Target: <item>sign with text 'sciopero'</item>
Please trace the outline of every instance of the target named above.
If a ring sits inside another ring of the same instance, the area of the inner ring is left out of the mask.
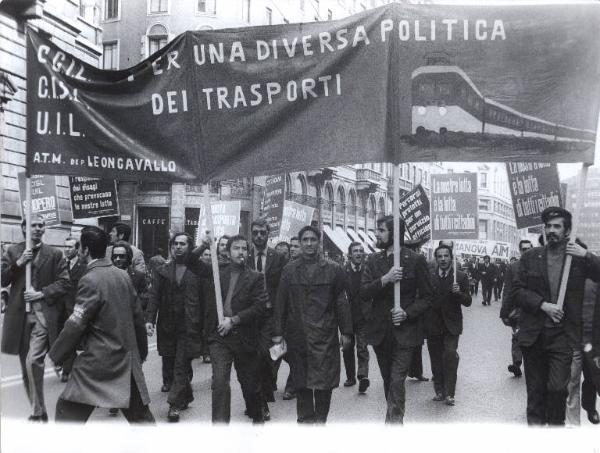
[[[405,223],[406,230],[410,236],[411,239],[416,240],[429,238],[431,234],[430,217],[430,202],[422,186],[419,184],[411,191],[403,195],[399,200],[400,214]]]
[[[477,173],[451,173],[447,174],[432,174],[431,203],[431,213],[432,239],[478,239],[478,206]]]
[[[27,169],[32,174],[61,174],[137,180],[202,181],[284,173],[354,163],[424,161],[494,161],[593,162],[600,94],[599,59],[600,4],[552,5],[414,5],[395,2],[337,20],[219,30],[185,31],[137,66],[117,71],[102,71],[72,56],[35,29],[27,28]]]
[[[272,237],[278,237],[283,213],[285,196],[285,176],[282,174],[267,177],[266,179],[263,208],[263,214],[269,224],[270,229],[269,236]]]
[[[108,216],[119,215],[119,210],[116,183],[116,180],[110,180],[77,176],[69,178],[70,185],[71,203],[73,218],[77,219]]]
[[[30,177],[31,191],[31,213],[38,215],[44,219],[46,226],[60,225],[59,206],[58,201],[56,181],[56,176],[52,175],[33,175]],[[26,194],[26,185],[27,179],[24,172],[18,173],[19,190],[22,215],[24,220],[27,207]]]
[[[531,162],[507,162],[506,166],[516,223],[518,229],[539,225],[543,222],[540,217],[543,210],[550,206],[562,207],[561,188],[556,164]]]

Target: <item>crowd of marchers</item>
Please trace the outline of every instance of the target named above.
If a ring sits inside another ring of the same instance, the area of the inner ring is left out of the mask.
[[[154,423],[143,367],[148,354],[148,338],[155,335],[162,362],[162,388],[169,405],[167,421],[178,422],[194,398],[192,361],[199,358],[212,366],[211,405],[213,423],[229,423],[231,414],[231,370],[234,365],[248,416],[254,424],[268,422],[281,361],[286,360],[290,370],[283,399],[296,399],[298,424],[326,424],[334,389],[339,386],[342,358],[346,374],[345,387],[357,386],[359,394],[369,390],[369,344],[375,354],[385,393],[387,423],[403,424],[405,413],[407,376],[423,380],[421,349],[426,338],[433,377],[433,400],[451,406],[461,403],[456,391],[459,361],[459,341],[463,328],[462,307],[469,307],[481,281],[484,305],[489,305],[492,294],[502,299],[501,320],[513,330],[511,373],[519,377],[523,365],[527,390],[526,415],[529,425],[578,425],[581,404],[592,423],[600,422],[595,407],[600,371],[600,297],[600,258],[587,250],[583,242],[570,240],[571,214],[563,208],[547,208],[542,214],[545,241],[537,247],[525,240],[519,244],[521,256],[509,264],[469,261],[456,266],[452,241],[440,241],[429,264],[416,244],[401,240],[399,266],[394,265],[393,216],[377,219],[377,252],[366,257],[362,243],[351,243],[344,266],[323,257],[320,230],[307,224],[290,242],[268,247],[269,225],[263,218],[252,222],[250,240],[241,235],[220,238],[215,245],[217,266],[212,263],[210,239],[197,248],[192,237],[184,232],[171,235],[167,259],[159,253],[149,259],[147,270],[142,252],[129,243],[130,226],[118,222],[109,233],[93,226],[84,227],[79,238],[67,237],[64,253],[44,243],[45,221],[33,215],[29,226],[22,222],[23,235],[29,229],[33,246],[27,249],[24,242],[10,246],[2,256],[2,285],[11,285],[3,301],[2,353],[19,355],[25,389],[31,406],[30,422],[48,421],[44,393],[44,365],[48,354],[66,387],[56,402],[56,422],[86,422],[96,407],[122,413],[130,423]],[[560,296],[563,267],[568,256],[571,263],[563,304]],[[26,267],[31,266],[31,286],[26,288]],[[404,224],[399,220],[400,238],[404,238]],[[399,306],[395,298],[395,285],[399,284]]]

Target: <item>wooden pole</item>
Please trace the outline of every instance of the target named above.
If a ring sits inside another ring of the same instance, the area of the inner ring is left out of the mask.
[[[455,250],[452,251],[453,257],[453,283],[456,284],[457,282],[457,260],[455,252]]]
[[[25,243],[26,241],[25,250],[32,250],[31,227],[31,182],[30,177],[26,177],[26,201],[25,218],[26,222],[25,231]],[[32,262],[28,261],[26,265],[26,272],[25,276],[26,278],[25,287],[26,291],[32,290],[31,285],[31,270]]]
[[[394,164],[393,173],[393,206],[394,228],[393,234],[394,248],[393,255],[394,253],[394,267],[400,267],[400,229],[399,222],[400,224],[399,203],[399,178],[400,164]],[[394,308],[397,310],[401,308],[400,301],[400,282],[398,281],[394,283]]]
[[[569,243],[575,243],[577,228],[579,224],[582,211],[582,207],[584,203],[585,191],[588,171],[590,164],[583,164],[576,200],[576,204],[573,217],[573,221],[569,239]],[[561,280],[557,303],[558,308],[562,310],[564,303],[570,270],[572,262],[572,255],[566,255]]]
[[[205,184],[203,188],[203,197],[206,219],[206,229],[210,232],[212,239],[210,242],[211,260],[216,304],[218,319],[218,323],[221,324],[224,319],[222,294],[221,290],[219,269],[217,251],[217,238],[215,237],[212,213],[209,191],[209,184]]]

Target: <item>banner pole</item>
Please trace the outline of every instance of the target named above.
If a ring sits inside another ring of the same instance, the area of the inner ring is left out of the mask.
[[[452,251],[453,259],[453,283],[456,284],[457,282],[457,260],[455,250]]]
[[[25,218],[26,222],[25,233],[25,249],[30,251],[32,247],[31,232],[31,181],[29,175],[26,178],[26,201]],[[32,290],[31,285],[31,268],[32,264],[31,260],[27,262],[25,271],[26,271],[25,277],[26,277],[25,287],[26,291]]]
[[[399,203],[399,177],[400,163],[394,164],[393,173],[393,207],[394,227],[393,236],[394,252],[393,250],[394,258],[394,267],[400,267],[400,229],[399,222],[400,224]],[[400,281],[394,282],[394,308],[397,310],[401,308],[400,301]]]
[[[210,244],[212,272],[215,291],[215,296],[218,320],[220,325],[224,320],[222,295],[220,281],[220,277],[217,253],[217,238],[215,237],[212,213],[209,191],[209,183],[203,185],[203,197],[206,219],[206,229],[210,232],[211,236]]]
[[[587,179],[588,171],[590,164],[586,164],[584,163],[582,167],[581,175],[577,194],[575,210],[573,217],[573,221],[569,239],[569,243],[575,243],[578,224],[579,224],[581,215],[583,211],[582,208],[584,202],[585,190]],[[561,279],[559,292],[557,302],[558,309],[563,309],[564,301],[566,294],[566,289],[568,282],[569,275],[572,262],[572,255],[566,255]]]

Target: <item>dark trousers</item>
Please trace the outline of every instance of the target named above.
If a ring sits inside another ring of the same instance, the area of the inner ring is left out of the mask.
[[[459,358],[457,351],[459,336],[448,333],[429,337],[427,341],[433,375],[434,389],[436,394],[441,394],[445,397],[454,397],[457,378],[457,373]]]
[[[512,330],[513,331],[511,341],[511,346],[512,364],[519,367],[521,366],[523,359],[523,355],[520,347],[518,344],[517,335],[518,329],[515,327],[513,327]]]
[[[296,389],[297,399],[297,419],[298,423],[306,423],[325,424],[329,413],[332,394],[332,390],[323,390],[304,388]]]
[[[482,281],[482,292],[483,302],[487,304],[489,304],[491,300],[492,292],[492,291],[494,287],[494,283],[493,282],[489,282],[489,283],[483,280]]]
[[[422,350],[422,345],[420,345],[415,347],[413,353],[408,373],[408,377],[415,378],[421,377],[423,374]]]
[[[494,297],[495,301],[497,301],[501,299],[502,289],[503,289],[504,281],[502,280],[497,280],[497,281],[494,285]]]
[[[387,335],[379,345],[374,346],[374,348],[384,385],[384,390],[387,402],[386,423],[398,423],[402,424],[405,411],[405,383],[408,372],[414,351],[414,347],[400,346],[392,335]]]
[[[590,375],[589,365],[584,357],[582,366],[584,379],[582,384],[581,397],[581,405],[584,410],[589,413],[596,411],[596,396],[598,392]]]
[[[162,356],[162,374],[163,384],[170,386],[172,385],[174,377],[175,361],[175,356]],[[193,378],[193,371],[190,360],[188,370],[188,372],[190,383]]]
[[[571,373],[572,351],[568,343],[567,338],[562,328],[548,328],[544,327],[535,343],[529,347],[522,346],[527,393],[527,420],[529,425],[564,425],[565,419],[566,400],[568,393],[567,388]]]
[[[366,327],[365,323],[354,323],[354,335],[352,335],[352,339],[351,346],[347,350],[343,351],[343,357],[347,380],[358,378],[367,378],[368,374],[369,354],[367,346],[366,331]],[[358,358],[358,374],[356,371],[356,358]],[[355,347],[356,345],[356,357],[355,359]]]
[[[263,422],[261,387],[259,379],[258,351],[243,348],[237,332],[232,331],[224,338],[213,338],[209,344],[209,349],[211,358],[212,372],[212,423],[229,423],[231,410],[231,389],[230,384],[232,363],[235,367],[236,371],[248,409],[248,413],[254,422]]]
[[[86,423],[96,406],[66,400],[59,398],[57,402],[55,420],[57,422]],[[129,423],[141,423],[154,424],[155,420],[153,415],[150,410],[148,405],[143,404],[138,388],[132,374],[131,379],[131,393],[129,407],[121,409],[123,414]]]
[[[480,280],[479,279],[475,279],[474,292],[475,295],[479,294],[478,293],[479,288],[479,284]]]
[[[274,381],[274,368],[273,363],[267,350],[260,348],[258,352],[259,358],[259,374],[261,391],[263,402],[274,402],[274,385],[277,385]]]
[[[191,384],[191,368],[191,363],[192,359],[187,356],[186,351],[186,347],[187,337],[182,334],[177,336],[176,343],[176,354],[174,358],[172,370],[173,374],[171,387],[168,395],[167,402],[176,409],[185,409],[194,399]]]

